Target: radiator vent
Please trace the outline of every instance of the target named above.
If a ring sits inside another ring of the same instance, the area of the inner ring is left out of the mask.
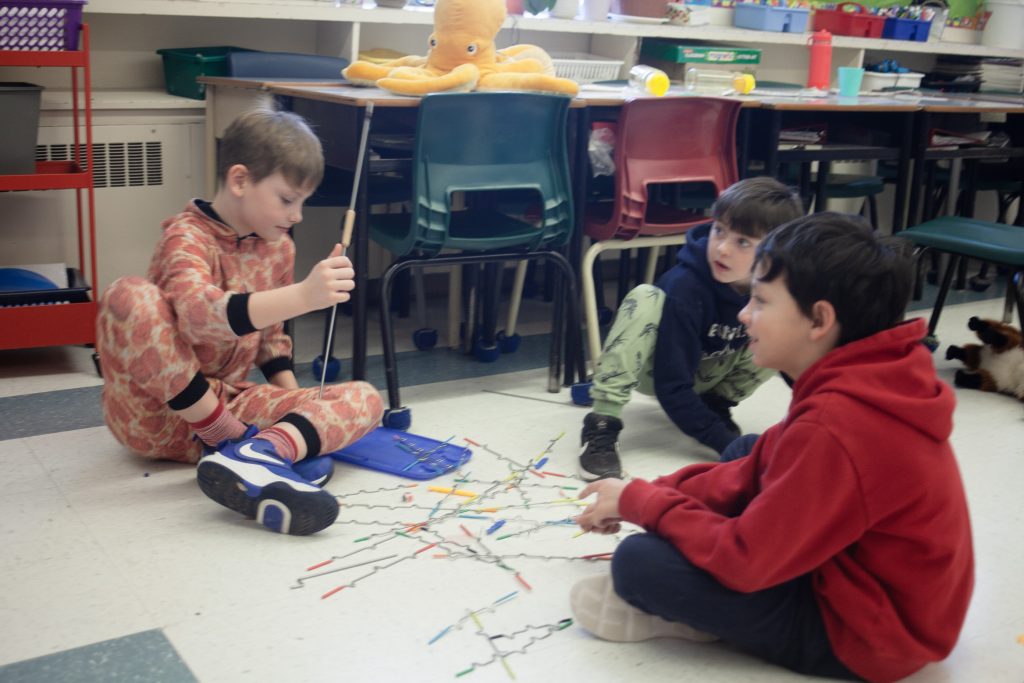
[[[102,188],[156,186],[164,184],[163,169],[163,150],[161,141],[149,141],[147,142],[123,142],[93,143],[94,174],[94,187]],[[36,146],[36,161],[65,161],[70,159],[74,148],[74,144],[51,144]],[[84,143],[79,146],[84,156]]]

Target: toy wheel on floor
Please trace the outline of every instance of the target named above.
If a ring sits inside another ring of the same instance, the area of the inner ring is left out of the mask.
[[[519,334],[515,333],[509,336],[506,335],[504,331],[497,332],[497,341],[500,351],[505,354],[514,353],[518,350],[521,342],[521,338]]]
[[[411,425],[411,411],[407,406],[395,409],[386,409],[382,419],[382,424],[385,428],[400,430],[408,430]]]
[[[574,404],[581,406],[591,406],[593,401],[590,395],[590,391],[592,384],[591,382],[583,382],[575,384],[571,387],[571,397]]]
[[[607,307],[600,307],[598,310],[598,319],[599,325],[603,327],[611,324],[614,319],[614,312]]]
[[[991,279],[987,277],[981,277],[980,275],[976,275],[970,277],[968,282],[970,289],[976,292],[984,292],[988,290],[992,283]]]
[[[438,333],[436,329],[432,328],[421,328],[413,331],[413,340],[414,344],[418,350],[428,350],[432,349],[436,346],[438,339]]]
[[[331,357],[327,363],[325,381],[332,382],[336,380],[340,373],[341,365],[338,359]],[[324,375],[324,362],[322,356],[317,356],[312,363],[312,372],[314,377],[318,382]]]
[[[474,342],[473,349],[473,354],[479,362],[486,363],[494,362],[501,356],[501,351],[497,345],[498,344],[488,345],[479,339]]]

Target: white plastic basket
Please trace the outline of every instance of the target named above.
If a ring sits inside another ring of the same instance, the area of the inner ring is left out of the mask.
[[[583,53],[550,53],[555,70],[557,76],[574,80],[580,84],[591,83],[597,81],[618,79],[624,61],[611,59]]]

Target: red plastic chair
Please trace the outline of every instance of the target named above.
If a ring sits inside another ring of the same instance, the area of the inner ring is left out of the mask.
[[[587,207],[584,233],[594,241],[584,256],[581,270],[590,362],[594,363],[601,352],[595,286],[592,275],[594,263],[601,252],[609,249],[656,248],[684,243],[686,230],[708,220],[704,211],[651,201],[655,186],[695,187],[707,194],[706,206],[726,188],[738,180],[736,156],[736,129],[741,105],[739,101],[721,98],[682,96],[634,99],[623,104],[616,129],[614,199],[609,213],[606,205],[592,204]],[[648,261],[646,281],[653,282],[656,253]]]
[[[714,187],[716,195],[738,180],[736,165],[736,127],[741,104],[736,100],[685,96],[635,99],[623,104],[616,129],[614,205],[609,215],[598,205],[589,206],[584,230],[593,240],[630,239],[638,235],[677,234],[707,220],[694,212],[649,202],[651,186],[664,184],[705,183]]]

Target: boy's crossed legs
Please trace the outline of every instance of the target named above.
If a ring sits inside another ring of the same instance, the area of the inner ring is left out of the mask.
[[[138,277],[115,281],[101,299],[97,346],[104,365],[103,408],[108,426],[119,441],[142,456],[194,463],[201,458],[198,476],[201,489],[214,500],[276,531],[294,534],[310,534],[332,524],[339,510],[335,498],[310,482],[312,469],[323,471],[314,456],[341,448],[366,434],[378,425],[383,408],[379,393],[365,382],[351,382],[325,387],[323,400],[317,400],[318,389],[289,389],[238,381],[240,389],[218,379],[202,377],[193,348],[180,337],[170,306],[156,286]],[[193,438],[193,432],[207,436],[209,446]],[[303,462],[296,470],[292,459]]]
[[[809,579],[805,576],[764,590],[742,593],[726,588],[708,573],[692,564],[667,541],[652,534],[637,534],[622,540],[613,557],[611,575],[595,576],[577,583],[572,592],[572,608],[579,624],[596,635],[608,640],[631,641],[660,637],[674,637],[702,641],[721,639],[769,661],[804,674],[859,680],[834,656]],[[633,625],[628,630],[608,620],[631,621]],[[614,592],[600,590],[609,583],[614,585]]]
[[[617,442],[618,436],[623,427],[621,415],[634,390],[646,395],[654,395],[654,356],[659,326],[666,298],[664,291],[653,285],[641,284],[630,291],[619,308],[596,365],[590,394],[593,399],[592,412],[586,416],[581,436],[583,449],[579,461],[580,476],[586,481],[623,476]],[[694,377],[694,390],[708,407],[739,435],[741,430],[731,421],[730,409],[747,397],[775,372],[753,366],[749,350],[743,349],[727,356],[701,360]]]

